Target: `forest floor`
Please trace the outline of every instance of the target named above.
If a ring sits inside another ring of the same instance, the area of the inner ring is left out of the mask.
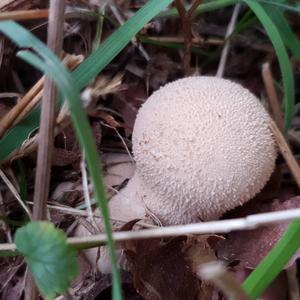
[[[124,186],[134,173],[134,166],[131,156],[131,135],[137,112],[140,107],[152,93],[167,83],[187,75],[215,75],[219,71],[223,77],[238,82],[260,98],[265,106],[269,106],[262,70],[263,65],[268,63],[277,88],[278,98],[282,98],[281,76],[275,51],[264,29],[245,5],[240,7],[235,27],[236,31],[231,34],[229,51],[225,54],[227,63],[220,63],[220,58],[224,53],[225,37],[233,15],[234,5],[195,15],[191,21],[191,59],[187,58],[185,49],[186,33],[182,29],[181,19],[177,17],[156,18],[144,27],[135,38],[99,75],[89,88],[93,98],[93,108],[87,111],[103,167],[104,180],[109,198]],[[162,243],[160,239],[124,244],[117,246],[125,251],[135,251],[135,256],[130,258],[129,268],[121,273],[125,299],[225,299],[214,286],[196,277],[192,265],[210,256],[225,262],[229,270],[241,283],[277,242],[287,228],[287,223],[266,226],[250,231],[238,231],[223,235],[212,235],[169,238]],[[89,220],[89,214],[84,197],[81,166],[82,154],[72,126],[70,122],[57,132],[54,145],[48,203],[48,217],[55,226],[64,230],[67,236],[73,236],[77,226],[84,226],[92,235],[99,232]],[[133,0],[98,1],[93,0],[67,0],[66,11],[75,13],[65,19],[63,29],[63,51],[76,59],[82,60],[147,1]],[[8,39],[0,35],[0,120],[5,117],[40,79],[42,74],[16,56],[18,48]],[[279,155],[275,172],[262,192],[248,203],[226,215],[223,219],[243,217],[252,214],[300,207],[299,190],[284,159]],[[101,274],[97,268],[97,264],[89,261],[84,253],[79,252],[80,273],[72,283],[67,294],[56,299],[110,299],[111,289],[110,276]],[[12,154],[3,166],[6,176],[31,209],[33,201],[37,152],[34,146]],[[0,298],[11,300],[24,299],[26,265],[21,257],[5,257],[0,259]],[[7,0],[0,4],[0,18],[9,14],[46,44],[48,22],[46,14],[36,18],[36,11],[26,20],[14,16],[14,12],[48,8],[48,1],[38,0]],[[22,208],[5,182],[0,180],[0,242],[5,243],[11,242],[16,229],[25,222]],[[297,267],[296,254],[285,270],[276,279],[261,299],[283,300],[288,299],[297,299]],[[296,159],[300,159],[300,108],[296,103],[296,112],[287,138]],[[300,19],[292,13],[286,17],[295,34],[300,36]],[[299,95],[300,67],[298,60],[293,60],[297,99]],[[16,124],[24,119],[24,109],[18,113],[14,123],[1,132],[2,136]],[[102,29],[99,33],[99,17],[92,12],[104,13]],[[92,13],[80,14],[79,10]]]

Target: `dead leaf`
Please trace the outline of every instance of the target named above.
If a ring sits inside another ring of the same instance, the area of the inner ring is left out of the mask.
[[[210,235],[203,235],[199,236],[189,236],[184,244],[183,250],[185,254],[186,259],[191,267],[192,273],[196,274],[200,265],[208,262],[217,260],[215,252],[211,247],[209,241]],[[211,300],[212,298],[214,288],[211,284],[205,281],[201,281],[201,295],[200,299],[206,300]],[[223,240],[223,237],[213,236],[215,239]]]
[[[215,253],[215,252],[211,247],[207,239],[211,236],[209,235],[202,235],[200,236],[189,236],[184,244],[183,252],[184,250],[186,257],[186,258],[189,262],[191,266],[194,273],[197,273],[198,268],[200,264],[206,263],[217,259]],[[224,238],[215,236],[221,240],[224,240],[222,239]]]
[[[71,125],[67,127],[55,138],[55,146],[58,148],[62,148],[70,151],[74,151],[75,152],[80,150],[79,145],[77,141],[76,135],[72,126]]]
[[[100,147],[102,140],[102,128],[100,122],[93,122],[92,126],[92,130],[93,136],[94,137],[97,148],[101,148]]]
[[[52,159],[52,166],[66,166],[72,164],[74,169],[79,169],[79,162],[81,158],[81,153],[78,141],[77,141],[75,133],[73,128],[69,125],[56,139],[56,146],[53,150]],[[100,147],[102,139],[102,135],[101,124],[98,122],[94,122],[92,125],[92,131],[95,142],[98,148]]]
[[[128,137],[132,132],[133,127],[136,117],[137,112],[142,104],[147,98],[146,92],[144,87],[140,85],[136,86],[129,86],[127,90],[121,92],[114,95],[113,102],[113,107],[120,112],[123,118],[126,125],[125,130]]]
[[[157,53],[149,62],[147,66],[146,73],[146,77],[147,83],[153,90],[157,90],[168,82],[173,80],[177,78],[180,72],[180,69],[177,63],[172,60],[167,54],[163,53]]]
[[[238,231],[229,233],[227,239],[219,245],[218,253],[218,257],[230,264],[235,264],[237,268],[255,268],[274,246],[281,237],[287,228],[288,223],[281,223],[274,225],[270,225],[258,228],[254,230],[242,231]],[[259,207],[256,203],[247,204],[241,209],[239,215],[236,211],[235,217],[242,217],[251,213],[258,213],[270,211],[278,211],[288,209],[296,208],[300,207],[300,197],[298,196],[282,202],[277,199],[271,203],[264,204],[259,202]],[[293,264],[296,258],[300,256],[300,252],[298,252],[288,264],[287,267]]]
[[[282,271],[274,280],[269,286],[266,290],[263,295],[261,295],[259,299],[262,300],[287,300],[288,298],[288,292],[287,277],[285,271]],[[241,270],[236,270],[233,272],[237,280],[241,283],[251,274],[251,270],[247,269],[239,269]]]
[[[126,126],[120,122],[119,122],[111,115],[104,111],[99,110],[97,111],[93,111],[89,112],[89,116],[96,118],[99,118],[106,122],[108,125],[116,129],[117,128],[121,128]]]
[[[192,274],[191,269],[186,261],[182,250],[185,237],[179,237],[166,242],[159,239],[154,239],[138,241],[125,241],[124,246],[125,254],[128,260],[133,277],[134,285],[139,294],[148,300],[153,300],[170,299],[174,300],[191,299],[198,299],[199,291],[200,288],[198,279]]]
[[[53,191],[51,195],[51,199],[55,201],[61,201],[63,200],[65,195],[68,193],[75,191],[82,191],[82,187],[77,185],[77,183],[70,181],[66,181],[58,184]]]
[[[130,179],[133,175],[135,170],[135,166],[131,159],[127,154],[117,153],[107,153],[102,156],[104,179],[105,185],[109,187],[118,187],[122,185],[126,180]]]
[[[53,149],[52,160],[52,165],[55,166],[66,166],[72,164],[76,162],[81,158],[81,154],[80,153],[67,150],[66,150],[62,148],[55,148]]]

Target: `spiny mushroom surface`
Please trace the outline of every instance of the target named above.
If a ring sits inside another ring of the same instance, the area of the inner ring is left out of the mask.
[[[133,132],[133,151],[136,162],[136,173],[127,187],[110,203],[112,213],[118,206],[120,215],[123,206],[119,202],[123,200],[130,212],[134,216],[134,209],[129,209],[128,204],[137,205],[141,216],[141,207],[145,207],[164,224],[178,224],[215,219],[219,218],[223,213],[245,203],[261,190],[268,180],[274,168],[276,155],[276,147],[269,126],[270,117],[256,97],[246,89],[231,81],[217,78],[204,76],[186,78],[175,81],[164,86],[150,96],[138,113]]]
[[[270,118],[257,98],[245,88],[231,81],[212,77],[203,76],[184,78],[168,84],[152,94],[139,111],[136,120],[133,133],[133,150],[136,163],[136,175],[140,182],[137,186],[136,196],[145,204],[145,206],[165,224],[177,224],[218,218],[225,212],[247,201],[260,191],[268,180],[274,168],[276,155],[276,147],[269,126]]]
[[[180,224],[218,219],[223,213],[247,202],[264,187],[274,169],[276,156],[276,147],[269,127],[270,117],[256,97],[242,86],[228,80],[204,76],[180,79],[164,86],[150,96],[138,113],[133,132],[133,151],[136,162],[135,174],[124,188],[109,201],[111,219],[123,222],[150,217],[164,225]],[[106,247],[101,247],[100,258],[97,263],[99,270],[104,273],[110,273]],[[98,254],[95,250],[86,256],[94,263]],[[88,234],[86,228],[78,226],[77,232]]]

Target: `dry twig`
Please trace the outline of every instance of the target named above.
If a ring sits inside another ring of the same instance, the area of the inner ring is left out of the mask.
[[[42,103],[40,128],[39,133],[39,142],[37,164],[37,170],[35,180],[34,200],[33,215],[34,219],[46,219],[46,206],[48,198],[50,178],[50,171],[52,155],[54,133],[55,117],[55,106],[57,91],[55,84],[50,79],[46,78]],[[64,1],[52,0],[50,3],[50,9],[47,45],[55,54],[59,56],[62,50],[63,31],[62,31],[64,19]]]
[[[18,102],[0,121],[0,138],[13,126],[14,126],[24,119],[31,110],[39,103],[41,98],[42,98],[44,81],[44,76],[40,79],[36,83]],[[71,70],[72,70],[81,63],[83,59],[82,56],[67,55],[62,62]]]
[[[17,21],[24,20],[43,19],[48,17],[48,13],[49,13],[48,9],[36,9],[32,10],[23,10],[4,12],[0,13],[0,21],[7,20],[13,20]]]
[[[44,87],[44,91],[42,103],[40,128],[39,133],[40,138],[39,142],[37,164],[37,169],[35,179],[33,214],[34,219],[38,220],[47,218],[47,203],[49,190],[51,165],[53,145],[56,108],[55,101],[56,103],[57,90],[56,86],[50,79],[46,77]],[[51,0],[50,2],[48,31],[47,46],[58,56],[60,56],[62,49],[63,31],[64,13],[64,0]],[[25,297],[26,300],[35,300],[39,296],[33,280],[32,275],[30,275],[26,284]]]
[[[175,0],[175,4],[181,19],[183,32],[185,47],[183,59],[183,69],[184,75],[190,75],[191,73],[191,58],[192,38],[192,18],[193,14],[196,9],[200,4],[203,0],[195,0],[191,6],[188,10],[186,10],[184,5],[183,0]]]
[[[290,148],[281,132],[278,128],[274,121],[272,120],[270,124],[270,127],[273,133],[275,139],[282,155],[284,158],[299,188],[300,188],[300,169],[296,159],[295,158]]]
[[[278,126],[272,119],[269,125],[271,129],[280,151],[286,162],[299,188],[300,188],[300,169],[298,163],[293,154],[286,140]],[[273,85],[272,78],[269,68],[269,66],[265,64],[263,68],[264,80],[265,86],[268,94],[268,98],[270,105],[277,120],[279,124],[283,124],[282,115],[281,117],[279,101],[277,96],[276,91]]]
[[[135,231],[114,232],[113,237],[116,242],[127,240],[131,240],[151,238],[173,237],[178,236],[196,234],[208,234],[227,233],[238,230],[251,230],[266,225],[292,221],[293,220],[300,219],[300,208],[296,209],[293,209],[282,211],[256,214],[241,218],[205,222],[192,224],[171,226]],[[73,237],[68,239],[68,244],[72,245],[78,249],[82,249],[96,247],[106,244],[107,239],[106,234],[101,234],[97,235],[80,237]],[[16,250],[15,244],[0,244],[0,251],[12,251]]]
[[[234,9],[230,22],[228,26],[227,31],[225,37],[226,42],[224,47],[222,51],[220,60],[216,75],[216,77],[220,77],[221,78],[223,77],[227,59],[229,51],[230,43],[229,37],[230,37],[234,30],[237,19],[241,5],[242,4],[237,4]]]
[[[14,186],[10,181],[4,172],[0,168],[0,177],[5,183],[14,196],[17,200],[20,205],[31,220],[31,215],[30,211],[26,205],[25,205],[20,196],[18,192]]]
[[[4,136],[3,135],[13,123],[17,117],[34,98],[39,94],[42,89],[44,77],[43,77],[34,85],[18,103],[0,120],[0,137]]]
[[[282,131],[284,127],[284,123],[279,100],[274,86],[271,72],[270,68],[270,64],[268,62],[263,64],[262,69],[262,75],[265,87],[267,93],[270,106],[273,117],[276,124],[281,131]]]

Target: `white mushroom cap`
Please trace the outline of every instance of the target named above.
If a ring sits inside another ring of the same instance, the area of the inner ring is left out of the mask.
[[[125,187],[108,202],[112,219],[126,222],[137,218],[142,219],[148,215],[155,216],[164,224],[179,224],[216,219],[225,212],[245,203],[261,190],[269,178],[275,166],[276,148],[269,126],[270,118],[257,98],[247,90],[239,85],[230,81],[213,77],[190,77],[170,83],[153,93],[139,111],[133,131],[133,150],[136,161],[136,172]],[[101,247],[100,258],[98,265],[99,270],[105,273],[110,272],[106,247]],[[94,264],[97,256],[97,249],[87,255]],[[87,230],[79,226],[77,232]],[[121,262],[122,255],[118,254]]]
[[[257,98],[246,89],[231,81],[213,77],[204,76],[184,78],[168,84],[152,94],[139,111],[133,131],[133,150],[136,161],[136,175],[141,183],[136,194],[145,204],[147,208],[165,224],[176,224],[215,219],[219,217],[225,212],[245,203],[261,190],[268,180],[275,166],[276,148],[269,126],[269,116]]]

